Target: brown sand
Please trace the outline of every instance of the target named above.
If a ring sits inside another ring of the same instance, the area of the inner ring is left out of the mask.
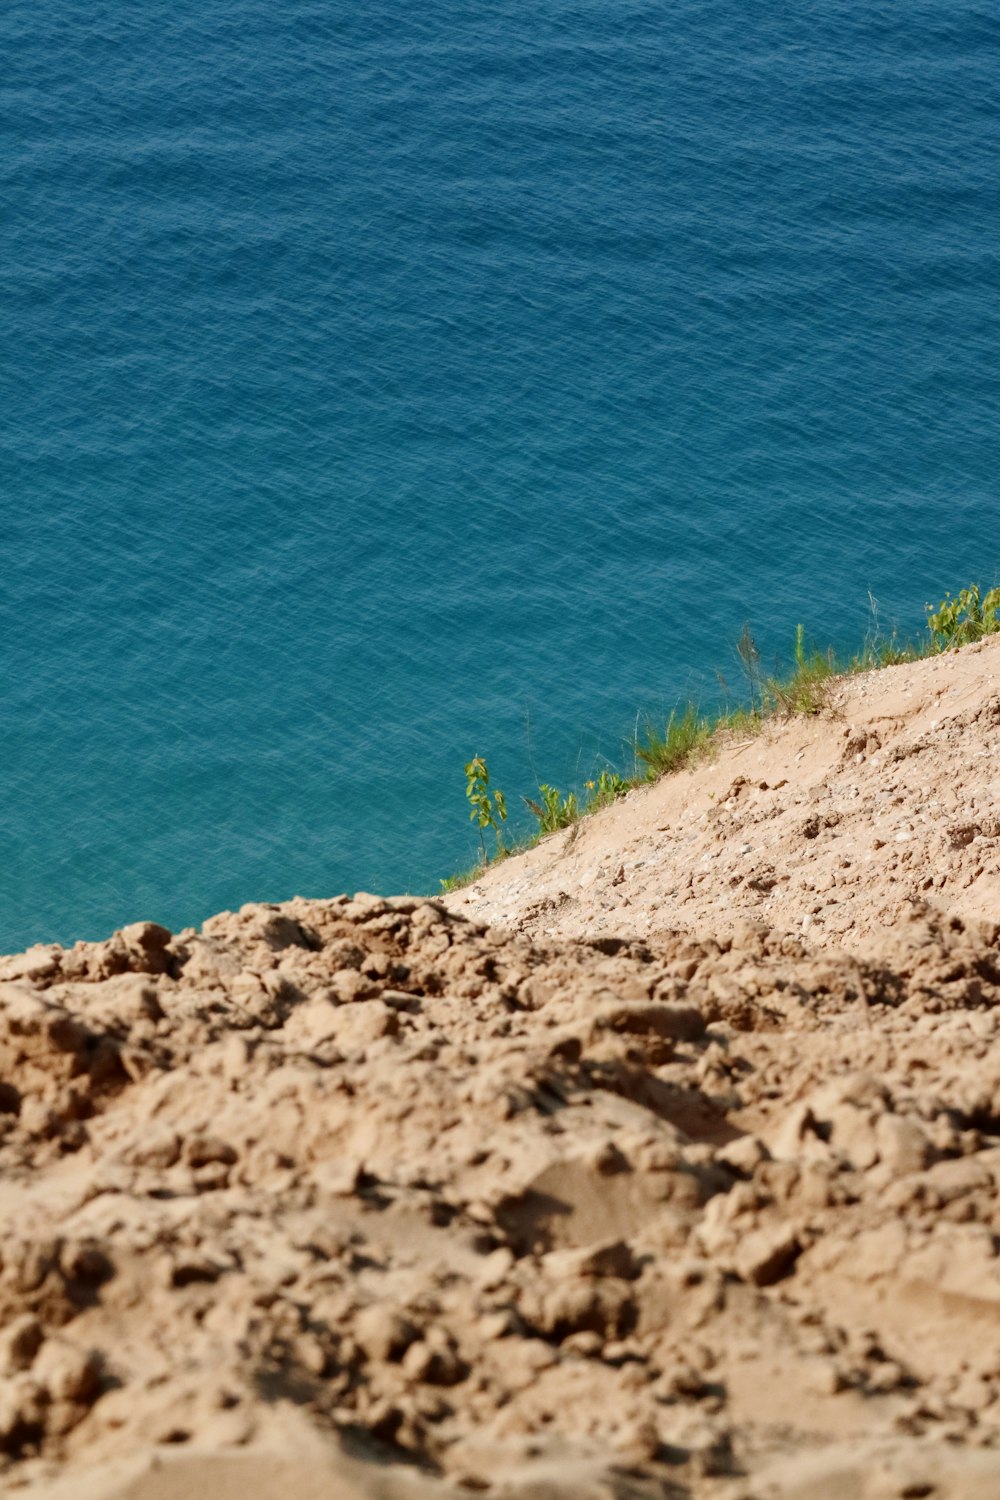
[[[997,812],[1000,642],[851,683],[836,716],[781,726],[550,841],[445,904],[364,896],[244,908],[177,936],[142,923],[101,944],[33,949],[0,965],[0,1490],[34,1500],[423,1500],[477,1491],[501,1500],[995,1500],[1000,1494],[1000,957]]]
[[[1000,635],[957,652],[844,680],[823,716],[772,722],[761,736],[733,743],[711,761],[636,791],[605,812],[548,838],[517,860],[494,866],[483,880],[448,899],[452,910],[481,920],[547,936],[591,937],[604,932],[645,938],[662,926],[724,934],[745,918],[807,935],[811,944],[854,946],[894,924],[913,899],[928,899],[962,916],[995,919],[1000,915]]]

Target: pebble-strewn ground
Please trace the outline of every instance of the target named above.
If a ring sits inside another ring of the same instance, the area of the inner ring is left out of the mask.
[[[689,930],[689,902],[645,936],[540,937],[481,926],[434,902],[370,897],[247,907],[179,935],[142,923],[101,944],[37,949],[0,963],[0,1489],[28,1500],[427,1500],[477,1492],[509,1500],[991,1500],[1000,1493],[1000,926],[955,916],[901,888],[887,929],[872,908],[846,948],[833,942],[829,922],[752,924],[730,909],[717,937]],[[966,757],[918,803],[896,804],[911,760],[938,755],[938,743],[889,763],[894,731],[882,737],[888,791],[881,849],[929,848],[963,820],[979,831],[948,846],[987,880],[994,847],[973,752],[993,713],[988,696],[942,716],[942,739]],[[786,730],[837,739],[821,797],[785,793],[783,817],[804,823],[822,802],[839,809],[839,775],[875,776],[834,722]],[[765,841],[777,820],[750,821],[760,786],[725,797],[713,823],[729,870],[728,838]],[[817,885],[836,841],[862,837],[852,813],[808,837]],[[892,828],[906,817],[916,838],[895,844]]]

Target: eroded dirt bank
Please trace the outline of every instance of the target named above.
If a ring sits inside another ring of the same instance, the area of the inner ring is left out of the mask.
[[[717,763],[690,776],[687,838],[716,840],[719,870],[738,870],[743,842],[776,881],[760,891],[744,879],[671,905],[658,886],[643,918],[641,873],[664,868],[623,847],[606,888],[635,895],[621,911],[604,905],[602,876],[553,907],[531,908],[529,888],[587,850],[607,868],[624,818],[641,842],[643,809],[676,794],[668,782],[608,813],[599,853],[600,820],[489,877],[509,884],[508,929],[486,927],[439,903],[363,896],[245,908],[178,935],[141,923],[98,945],[35,949],[0,964],[0,1491],[32,1500],[430,1500],[477,1492],[510,1500],[995,1500],[1000,1490],[1000,924],[984,920],[994,887],[995,647],[957,655],[949,685],[932,662],[881,685],[918,703],[899,728],[879,730],[882,764],[853,702],[854,750],[840,720],[789,726],[753,750],[814,767],[775,791],[782,812],[769,816],[766,790]],[[860,839],[880,816],[879,849],[897,853],[898,890],[878,882],[816,889],[828,870],[868,869]],[[822,823],[800,864],[778,858],[778,831],[811,821],[824,805],[841,820]],[[832,889],[856,916],[846,931],[812,906]],[[465,897],[502,912],[493,883]],[[924,670],[944,709],[931,729]],[[915,765],[932,778],[907,802]],[[809,910],[794,902],[810,870]]]
[[[722,942],[663,936],[654,944],[537,944],[488,932],[424,902],[362,899],[248,908],[175,940],[154,926],[133,927],[106,944],[7,962],[0,1039],[3,1087],[0,1443],[8,1488],[44,1492],[62,1473],[84,1495],[89,1466],[159,1453],[154,1477],[94,1479],[97,1494],[208,1495],[263,1453],[283,1493],[301,1463],[302,1425],[345,1444],[351,1483],[380,1496],[451,1484],[517,1496],[992,1496],[1000,1483],[1000,1208],[999,933],[918,911],[866,955],[812,954],[797,940],[748,926]],[[319,1483],[326,1460],[308,1461],[316,1496],[343,1492]]]

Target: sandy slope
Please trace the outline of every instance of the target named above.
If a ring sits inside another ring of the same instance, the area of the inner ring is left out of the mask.
[[[544,845],[445,905],[369,897],[248,907],[176,936],[142,923],[101,944],[32,950],[0,964],[0,1489],[36,1500],[407,1500],[479,1492],[511,1500],[994,1500],[1000,1493],[1000,933],[997,888],[998,643],[852,683],[837,717],[781,727]]]
[[[636,791],[612,808],[542,842],[536,849],[489,872],[482,881],[450,898],[450,908],[466,916],[548,936],[585,936],[604,931],[645,937],[665,926],[724,933],[744,918],[807,934],[813,944],[852,946],[895,922],[913,898],[928,898],[965,917],[1000,916],[1000,639],[999,635],[962,651],[845,680],[822,718],[772,723],[761,737],[732,744],[712,761]]]

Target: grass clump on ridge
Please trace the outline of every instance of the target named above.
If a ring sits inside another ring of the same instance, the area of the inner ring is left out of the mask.
[[[537,821],[538,827],[529,845],[548,834],[569,827],[582,817],[608,806],[639,784],[636,778],[624,778],[615,770],[603,769],[596,778],[584,783],[588,796],[581,802],[575,793],[569,792],[564,796],[558,788],[542,782],[538,789],[540,801],[525,796],[521,799]]]
[[[702,717],[696,705],[689,700],[681,711],[672,710],[662,735],[648,723],[645,732],[645,738],[634,742],[635,756],[647,766],[647,779],[652,780],[681,768],[706,749],[718,726]]]
[[[990,634],[1000,632],[1000,587],[994,587],[983,598],[978,584],[973,584],[961,591],[955,600],[948,592],[935,613],[928,608],[928,626],[942,650],[974,642]]]
[[[440,894],[448,894],[461,889],[473,883],[482,876],[488,866],[489,861],[483,862],[481,861],[466,870],[458,871],[445,878],[439,879]]]
[[[635,779],[625,778],[613,770],[606,769],[601,771],[597,779],[586,782],[586,788],[590,794],[585,805],[584,813],[595,812],[611,804],[629,792],[637,783]]]
[[[794,670],[786,677],[764,675],[755,643],[746,624],[736,647],[747,681],[750,704],[724,710],[713,719],[704,716],[692,700],[673,710],[662,734],[647,722],[644,738],[633,741],[635,758],[647,766],[646,780],[653,780],[682,768],[718,747],[722,739],[757,732],[765,720],[777,716],[816,715],[825,706],[837,668],[833,652],[823,653],[807,645],[803,625],[797,627],[794,648]],[[728,693],[724,677],[719,680]]]
[[[563,797],[558,788],[544,783],[538,787],[541,803],[527,797],[521,798],[538,823],[540,836],[568,827],[579,819],[581,810],[576,795],[572,792]]]
[[[691,699],[673,709],[661,733],[648,719],[642,736],[630,742],[637,770],[641,762],[645,773],[628,778],[609,768],[585,783],[588,795],[582,802],[572,790],[565,795],[549,783],[539,784],[539,799],[522,798],[538,825],[534,834],[512,845],[505,845],[499,824],[507,819],[503,793],[488,793],[489,772],[481,756],[466,765],[467,795],[472,805],[471,818],[479,824],[482,857],[475,866],[439,882],[444,893],[459,889],[480,877],[491,863],[482,837],[485,827],[493,827],[497,843],[496,861],[531,847],[546,835],[572,826],[582,817],[608,806],[636,787],[693,764],[735,737],[758,733],[766,722],[775,718],[817,715],[828,705],[833,684],[838,678],[918,660],[1000,633],[1000,585],[983,594],[978,584],[970,584],[953,599],[949,592],[936,608],[927,605],[927,637],[919,642],[900,644],[894,631],[887,639],[881,631],[876,598],[869,594],[873,623],[862,649],[846,663],[838,661],[832,648],[823,652],[807,643],[803,625],[797,625],[793,650],[794,667],[786,677],[765,675],[749,626],[745,624],[736,648],[747,683],[749,703],[726,709],[711,718]],[[719,679],[728,699],[728,686],[720,672]]]
[[[806,645],[803,625],[799,624],[796,630],[794,650],[795,669],[787,679],[769,679],[765,691],[765,704],[769,700],[774,704],[774,711],[788,716],[817,714],[826,705],[831,681],[837,674],[835,658],[832,649],[825,654]]]

